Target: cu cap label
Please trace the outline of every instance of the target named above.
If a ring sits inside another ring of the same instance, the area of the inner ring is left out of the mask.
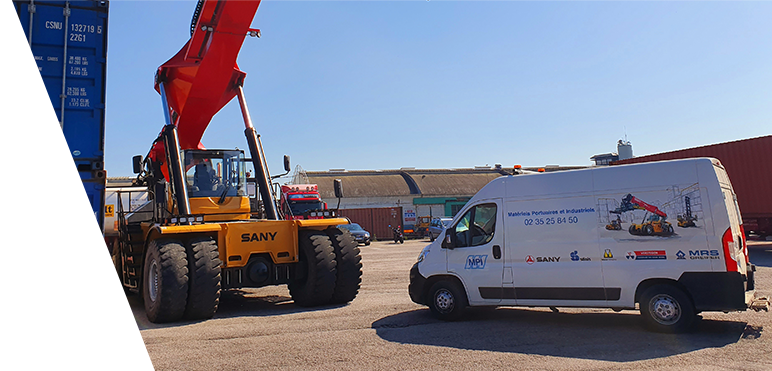
[[[469,255],[466,260],[465,269],[484,269],[487,259],[487,255]]]

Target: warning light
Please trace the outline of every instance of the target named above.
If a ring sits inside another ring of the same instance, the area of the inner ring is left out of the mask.
[[[544,168],[539,168],[537,171],[541,173],[546,171],[545,170]]]

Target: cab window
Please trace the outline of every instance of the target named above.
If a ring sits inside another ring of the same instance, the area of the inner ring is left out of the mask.
[[[496,215],[496,204],[480,204],[468,210],[455,226],[456,242],[456,247],[462,247],[477,246],[486,244],[492,240],[495,231]]]

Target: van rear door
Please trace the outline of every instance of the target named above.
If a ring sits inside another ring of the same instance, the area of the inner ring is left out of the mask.
[[[724,249],[724,257],[727,271],[736,271],[743,275],[747,275],[747,271],[749,262],[745,237],[742,228],[742,221],[736,195],[733,190],[725,169],[720,164],[714,163],[714,168],[717,174],[724,202],[729,219],[729,227],[723,231],[719,230],[718,233],[723,233],[722,238],[722,245]]]

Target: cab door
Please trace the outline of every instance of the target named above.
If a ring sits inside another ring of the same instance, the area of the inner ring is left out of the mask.
[[[504,263],[504,234],[502,214],[501,199],[482,201],[466,210],[460,219],[446,230],[446,237],[442,244],[446,251],[447,265],[448,272],[460,278],[465,287],[470,304],[485,305],[492,305],[501,302],[502,278]]]

